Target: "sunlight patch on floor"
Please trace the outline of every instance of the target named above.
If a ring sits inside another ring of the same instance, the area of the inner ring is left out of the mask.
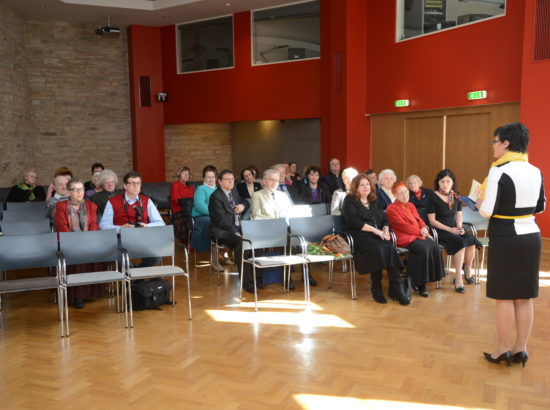
[[[274,300],[266,300],[258,301],[258,309],[267,308],[278,309],[301,310],[305,310],[305,302],[296,300],[281,300],[276,299]],[[251,302],[244,302],[227,305],[225,307],[234,308],[254,308],[255,305],[253,301]],[[324,310],[320,306],[310,302],[308,309],[314,311]]]

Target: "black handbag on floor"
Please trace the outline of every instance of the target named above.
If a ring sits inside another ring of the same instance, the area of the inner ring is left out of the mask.
[[[163,278],[156,278],[148,281],[141,280],[135,281],[132,285],[132,306],[133,310],[141,310],[150,309],[161,310],[160,305],[170,304],[170,292],[172,288],[171,284]]]

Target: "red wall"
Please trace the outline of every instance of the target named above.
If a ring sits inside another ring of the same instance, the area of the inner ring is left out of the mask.
[[[234,15],[234,54],[235,68],[195,73],[177,74],[176,47],[176,35],[175,26],[163,27],[162,32],[162,55],[164,87],[170,97],[165,106],[165,124],[210,122],[225,122],[278,119],[320,118],[320,60],[309,60],[252,67],[251,62],[251,16],[249,11]]]
[[[519,101],[520,95],[521,62],[523,30],[524,0],[506,1],[506,16],[500,18],[398,43],[395,43],[395,24],[396,18],[394,1],[374,1],[368,3],[367,26],[367,98],[366,113],[378,113],[404,111],[393,106],[394,99],[411,99],[410,111]],[[466,99],[467,91],[488,90],[488,99],[472,103]]]
[[[550,101],[548,97],[550,93],[550,60],[534,62],[533,57],[535,10],[535,0],[526,0],[523,52],[523,65],[521,87],[521,108],[520,117],[529,129],[531,138],[529,148],[529,161],[540,168],[547,181],[550,181],[550,165],[548,158],[550,151],[550,140],[548,136],[548,116],[550,112]],[[550,212],[548,211],[538,216],[537,220],[544,236],[550,236]],[[549,187],[548,182],[544,185],[547,193]]]

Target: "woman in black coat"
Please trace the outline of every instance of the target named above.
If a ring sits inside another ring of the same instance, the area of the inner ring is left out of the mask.
[[[310,204],[331,203],[332,196],[328,187],[325,183],[319,181],[321,169],[316,166],[310,166],[306,171],[305,177],[302,184],[300,184],[300,192],[301,202],[304,204]]]
[[[250,168],[246,168],[241,171],[240,177],[243,181],[237,184],[236,188],[239,194],[243,198],[251,198],[252,193],[262,189],[261,184],[255,181],[254,172]]]

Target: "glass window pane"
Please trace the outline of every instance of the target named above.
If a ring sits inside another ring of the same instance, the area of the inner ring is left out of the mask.
[[[179,57],[179,72],[189,72],[231,67],[233,67],[233,21],[232,16],[225,17],[178,25]]]
[[[397,0],[397,14],[396,37],[397,41],[423,35],[473,22],[484,20],[496,16],[501,16],[505,14],[505,0]]]
[[[254,33],[253,39],[254,59],[254,64],[261,64],[309,58],[320,58],[320,7],[319,0],[303,3],[276,8],[253,11]]]

